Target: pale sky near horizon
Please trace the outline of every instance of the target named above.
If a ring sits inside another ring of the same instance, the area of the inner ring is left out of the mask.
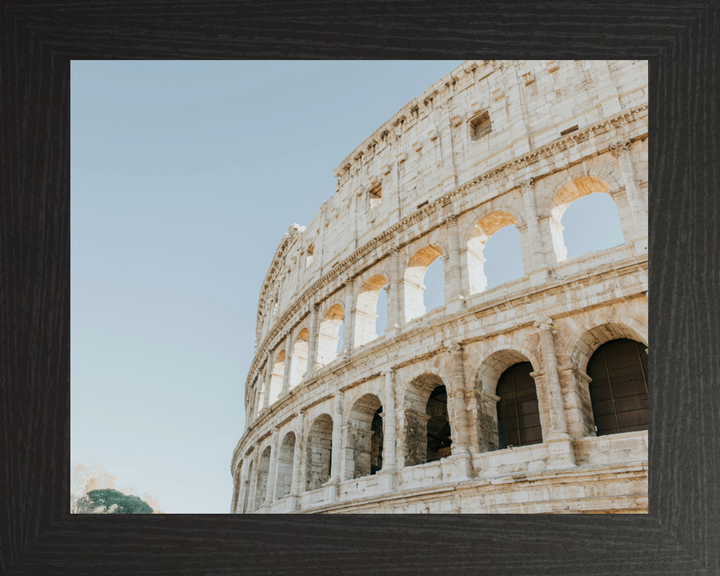
[[[254,351],[256,314],[260,287],[280,240],[294,222],[306,226],[335,189],[334,168],[384,122],[433,83],[460,65],[462,61],[117,61],[75,61],[71,67],[71,462],[97,462],[117,477],[117,487],[132,485],[139,496],[146,492],[158,498],[164,513],[227,513],[232,497],[231,456],[244,428],[243,389]],[[622,243],[622,232],[609,195],[595,194],[570,206],[563,219],[568,257]],[[507,226],[488,242],[486,272],[491,286],[521,276],[517,229]],[[435,271],[426,276],[427,293],[442,291]],[[439,303],[437,297],[426,302],[428,310]]]

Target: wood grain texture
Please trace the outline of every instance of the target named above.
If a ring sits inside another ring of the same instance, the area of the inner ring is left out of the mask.
[[[0,573],[9,574],[321,574],[661,575],[720,574],[720,448],[719,259],[718,229],[720,166],[718,2],[607,1],[583,5],[576,2],[449,3],[284,1],[259,3],[242,0],[100,1],[4,3],[0,17],[0,198],[1,302],[0,421],[2,459],[0,509]],[[127,517],[69,516],[70,188],[69,155],[70,59],[473,58],[594,58],[650,60],[651,199],[650,515],[321,517],[170,515]]]

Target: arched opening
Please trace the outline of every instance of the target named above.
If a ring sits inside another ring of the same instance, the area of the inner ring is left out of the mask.
[[[262,372],[262,378],[258,384],[260,388],[258,399],[258,405],[257,414],[259,414],[262,409],[264,405],[264,398],[267,391],[267,373],[268,367],[266,362],[265,367]]]
[[[534,379],[530,374],[533,370],[532,364],[528,362],[522,362],[514,365],[503,372],[498,381],[496,393],[499,398],[497,404],[498,436],[499,450],[513,446],[522,446],[542,443],[542,433],[536,387]]]
[[[332,441],[333,419],[327,414],[322,414],[315,419],[309,432],[306,445],[306,486],[307,490],[314,490],[322,487],[330,478],[332,463]]]
[[[264,451],[261,456],[258,467],[258,474],[255,494],[256,496],[253,510],[257,511],[265,500],[268,486],[268,481],[271,449],[269,445]]]
[[[591,176],[579,177],[564,185],[552,198],[550,224],[554,249],[558,263],[570,257],[575,257],[588,252],[607,249],[624,243],[622,228],[616,204],[609,192],[609,186],[599,178]]]
[[[234,478],[233,494],[233,498],[231,508],[231,513],[239,513],[240,504],[239,499],[240,494],[242,486],[242,479],[243,461],[240,461],[235,471]]]
[[[272,370],[269,401],[269,405],[272,405],[279,397],[283,384],[285,361],[286,354],[284,349],[276,355]]]
[[[633,340],[624,338],[609,341],[599,347],[589,360],[586,371],[591,380],[589,388],[597,436],[648,429],[648,357],[644,346]]]
[[[308,329],[304,328],[299,333],[295,341],[293,348],[290,381],[290,389],[300,384],[307,370],[309,347],[309,333]]]
[[[377,305],[380,294],[388,281],[381,275],[375,275],[368,279],[363,285],[358,296],[355,313],[355,345],[359,347],[377,338],[376,326],[379,315],[377,313]]]
[[[426,408],[426,412],[429,417],[427,424],[427,462],[432,462],[451,455],[451,442],[450,425],[447,406],[447,391],[444,385],[434,389],[429,398]]]
[[[257,414],[257,409],[258,387],[260,384],[258,377],[256,376],[251,385],[249,393],[249,400],[247,412],[247,417],[248,421],[252,421]]]
[[[318,367],[323,366],[333,361],[338,356],[338,349],[341,333],[341,328],[343,324],[344,312],[341,304],[335,304],[327,310],[321,322],[318,337],[318,346],[317,359]]]
[[[569,259],[586,253],[607,249],[624,244],[623,232],[616,205],[610,194],[594,193],[574,201],[567,209],[562,217],[563,237]]]
[[[517,222],[514,216],[504,211],[497,211],[487,215],[477,222],[471,231],[467,244],[467,256],[470,293],[475,294],[522,276],[524,274],[521,254],[519,233],[516,227]]]
[[[277,462],[277,477],[275,497],[279,500],[283,498],[289,494],[291,489],[294,452],[296,439],[294,432],[289,432],[284,438],[279,450]]]
[[[436,374],[425,374],[414,379],[405,395],[403,415],[404,421],[405,447],[404,466],[412,466],[438,460],[449,455],[451,451],[451,430],[447,407],[447,391],[442,381]]]
[[[345,479],[354,479],[374,474],[382,468],[382,454],[383,426],[381,414],[382,408],[380,401],[374,394],[366,394],[355,402],[349,415],[348,424],[346,428],[345,451]]]
[[[247,479],[245,481],[245,491],[241,511],[244,514],[249,512],[248,508],[250,493],[251,481],[253,474],[253,463],[254,462],[250,461],[248,467]]]
[[[405,314],[406,322],[424,315],[426,311],[444,305],[444,279],[441,250],[435,246],[427,246],[416,253],[410,260],[404,274],[403,282],[405,297]],[[426,286],[424,280],[428,283],[429,293],[425,294]]]

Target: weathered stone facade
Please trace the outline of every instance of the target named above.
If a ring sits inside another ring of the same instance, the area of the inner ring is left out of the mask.
[[[258,308],[256,354],[246,381],[247,428],[232,456],[233,513],[342,512],[585,513],[647,512],[648,425],[612,434],[596,435],[598,398],[591,398],[588,363],[601,345],[621,338],[640,343],[644,355],[648,344],[647,163],[647,64],[643,61],[468,61],[433,85],[372,134],[336,170],[337,190],[307,227],[293,225],[278,248],[262,287]],[[618,210],[625,243],[621,246],[568,259],[560,221],[570,202],[595,191],[610,194]],[[542,431],[535,443],[509,446],[499,414],[499,380],[518,364],[533,379],[525,418],[513,399],[518,421]],[[483,249],[488,238],[508,224],[519,230],[524,277],[486,290]],[[431,262],[442,258],[446,305],[425,314],[422,279]],[[381,338],[374,335],[378,292],[387,286],[387,330]],[[336,352],[342,324],[343,350]]]

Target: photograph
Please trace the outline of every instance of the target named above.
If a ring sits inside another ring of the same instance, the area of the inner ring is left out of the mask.
[[[648,60],[75,60],[70,64],[71,296],[70,514],[648,514],[649,335],[648,280]]]

